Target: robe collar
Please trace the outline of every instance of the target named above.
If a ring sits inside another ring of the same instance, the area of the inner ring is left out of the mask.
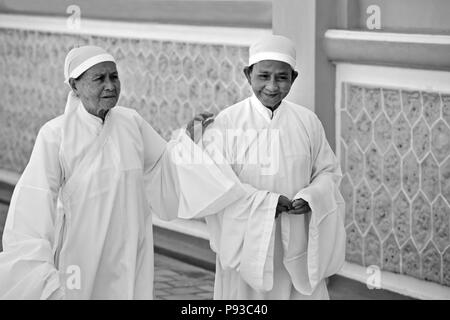
[[[93,129],[98,133],[102,128],[104,124],[104,121],[100,118],[96,116],[91,114],[88,112],[80,101],[79,105],[78,106],[77,111],[81,118],[83,122]],[[105,118],[105,122],[108,117],[110,113],[111,109],[107,114]]]
[[[269,122],[271,122],[280,112],[284,105],[284,101],[281,102],[277,109],[276,108],[273,112],[268,108],[263,105],[256,96],[257,95],[253,94],[250,99],[250,103],[252,107],[253,108],[257,110],[263,117],[265,119]]]

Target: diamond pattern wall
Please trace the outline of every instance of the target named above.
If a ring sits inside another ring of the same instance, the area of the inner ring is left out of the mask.
[[[0,112],[0,168],[18,172],[22,172],[29,158],[39,128],[48,120],[63,113],[67,95],[69,89],[63,83],[63,66],[66,53],[74,46],[88,44],[100,45],[114,56],[117,61],[119,74],[122,84],[122,90],[119,105],[135,108],[163,137],[169,138],[172,131],[184,124],[198,112],[209,111],[216,113],[220,110],[250,95],[250,90],[242,71],[248,60],[248,48],[243,46],[202,44],[157,40],[116,38],[85,35],[81,36],[46,32],[5,29],[0,29]]]
[[[426,92],[414,89],[374,87],[352,83],[343,83],[343,104],[340,111],[340,153],[341,165],[344,175],[341,185],[341,189],[347,206],[345,221],[348,235],[347,240],[347,261],[367,266],[374,264],[388,271],[404,274],[449,286],[450,282],[450,95],[440,92]]]

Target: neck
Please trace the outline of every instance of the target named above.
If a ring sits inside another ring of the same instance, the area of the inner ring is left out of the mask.
[[[104,121],[107,114],[109,110],[109,109],[105,110],[100,110],[98,114],[96,116],[102,119],[102,121]]]
[[[276,105],[274,106],[264,106],[273,112],[280,106],[281,102]]]

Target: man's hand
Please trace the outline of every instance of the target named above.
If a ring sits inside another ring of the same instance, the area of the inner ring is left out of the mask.
[[[311,211],[311,209],[307,201],[304,200],[300,198],[301,199],[296,199],[292,201],[292,206],[294,208],[286,213],[290,214],[294,214],[298,215],[305,214]]]
[[[191,139],[196,143],[201,139],[204,131],[207,127],[209,125],[214,121],[214,115],[213,113],[205,112],[206,113],[201,113],[196,115],[192,120],[188,122],[186,129],[186,132]]]
[[[290,200],[286,197],[282,195],[280,195],[276,209],[275,218],[279,218],[277,217],[283,212],[289,212],[289,211],[294,209],[292,206],[291,200]]]

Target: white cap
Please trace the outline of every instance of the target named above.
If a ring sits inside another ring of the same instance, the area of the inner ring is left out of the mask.
[[[69,78],[77,78],[83,73],[90,68],[98,63],[110,61],[115,63],[115,59],[102,48],[95,46],[83,46],[71,49],[65,59],[64,71],[65,81],[68,85]]]
[[[249,66],[261,61],[266,60],[270,60],[281,61],[287,63],[294,69],[296,65],[296,50],[294,42],[287,38],[283,36],[277,35],[270,35],[262,38],[252,45],[249,50]]]

